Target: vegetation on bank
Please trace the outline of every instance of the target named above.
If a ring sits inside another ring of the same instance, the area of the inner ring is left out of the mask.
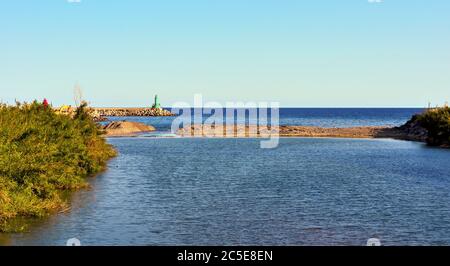
[[[419,123],[421,127],[425,128],[428,132],[427,138],[426,140],[429,145],[434,146],[450,147],[450,108],[447,106],[443,107],[430,109],[420,115],[416,115],[413,119]]]
[[[115,156],[115,150],[101,136],[102,132],[92,120],[85,105],[80,106],[72,116],[57,114],[48,106],[35,102],[31,104],[18,104],[14,106],[0,105],[0,232],[16,231],[21,229],[12,227],[9,221],[18,217],[42,217],[56,211],[62,210],[67,207],[60,194],[64,190],[73,190],[89,186],[84,179],[104,169],[107,160]]]

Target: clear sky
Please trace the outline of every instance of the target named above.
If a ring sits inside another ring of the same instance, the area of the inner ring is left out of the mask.
[[[24,101],[46,97],[55,105],[73,104],[73,86],[79,82],[85,97],[94,106],[142,106],[150,104],[154,94],[159,94],[163,105],[168,106],[177,101],[193,102],[193,93],[202,93],[205,101],[279,101],[282,107],[343,107],[426,106],[429,101],[435,104],[442,104],[450,98],[450,0],[385,0],[380,3],[372,3],[368,0],[112,0],[83,0],[79,3],[71,3],[67,0],[0,0],[0,98],[3,102]]]

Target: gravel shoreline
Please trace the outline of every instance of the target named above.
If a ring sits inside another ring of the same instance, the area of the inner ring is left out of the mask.
[[[337,138],[389,138],[411,140],[424,141],[425,139],[406,132],[400,128],[384,127],[360,127],[338,128],[329,128],[306,126],[283,126],[268,128],[259,128],[256,126],[237,126],[229,128],[225,127],[208,127],[200,125],[194,125],[182,128],[178,130],[177,135],[184,137],[266,137],[270,137],[270,135],[277,134],[281,137],[315,137],[320,138],[324,137]]]

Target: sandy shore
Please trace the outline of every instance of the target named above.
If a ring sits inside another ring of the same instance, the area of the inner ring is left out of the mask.
[[[354,138],[389,138],[415,140],[420,140],[414,138],[399,128],[381,127],[360,127],[338,128],[329,128],[300,126],[283,126],[268,128],[259,128],[256,126],[237,126],[229,128],[223,127],[207,127],[200,125],[194,125],[192,126],[188,126],[178,130],[177,134],[184,137],[258,137],[270,137],[270,135],[277,134],[281,137],[309,137]]]

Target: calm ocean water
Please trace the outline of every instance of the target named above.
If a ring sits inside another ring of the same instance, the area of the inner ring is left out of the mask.
[[[72,211],[35,222],[30,232],[1,237],[4,244],[19,245],[64,245],[67,239],[76,237],[85,245],[365,245],[368,238],[379,237],[384,245],[450,245],[450,168],[450,150],[430,148],[421,143],[382,139],[332,139],[282,138],[277,149],[260,149],[258,139],[210,139],[133,137],[109,139],[121,154],[111,161],[106,172],[91,180],[92,189],[72,194]],[[300,110],[298,114],[282,111],[282,120],[311,125],[334,125],[331,121],[337,121],[343,126],[362,125],[403,124],[415,110],[377,109],[358,111],[354,109],[337,110],[334,117],[330,109]],[[156,119],[145,119],[163,131],[167,118],[160,124],[155,123]]]

